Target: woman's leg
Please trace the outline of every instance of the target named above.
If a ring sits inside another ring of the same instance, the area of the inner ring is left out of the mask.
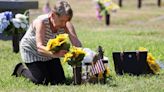
[[[37,81],[33,76],[31,72],[29,71],[30,70],[26,68],[22,63],[18,63],[15,67],[14,72],[13,71],[12,76],[14,76],[18,77],[23,76],[26,78],[27,78],[33,82],[36,83]]]
[[[37,80],[33,83],[40,84],[48,85],[49,79],[47,79],[48,73],[46,66],[46,62],[37,61],[37,62],[30,63],[26,63],[26,64],[28,68],[32,74],[33,76],[33,77]]]
[[[60,84],[64,83],[66,79],[64,73],[63,69],[61,65],[60,59],[58,58],[54,58],[56,59],[53,59],[47,62],[47,68],[49,72],[50,81],[51,85]]]
[[[48,83],[52,84],[53,85],[61,83],[64,83],[65,79],[65,77],[63,69],[60,62],[60,59],[56,58],[57,59],[53,59],[48,61],[41,62],[43,61],[39,61],[31,63],[25,63],[28,68],[29,69],[25,68],[25,67],[22,63],[17,65],[14,71],[13,75],[20,76],[25,76],[23,77],[27,78],[36,84],[41,84],[48,85]]]

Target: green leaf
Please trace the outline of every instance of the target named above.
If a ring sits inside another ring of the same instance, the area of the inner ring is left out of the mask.
[[[68,42],[64,43],[61,45],[61,49],[64,50],[65,50],[69,51],[70,47],[70,43],[66,43]]]

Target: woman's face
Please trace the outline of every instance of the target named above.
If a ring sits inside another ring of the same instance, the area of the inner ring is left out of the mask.
[[[69,16],[58,16],[58,21],[59,19],[58,23],[62,26],[60,27],[65,27],[67,21],[69,21]]]
[[[53,25],[57,26],[62,28],[65,27],[67,21],[69,21],[70,17],[68,16],[63,15],[65,16],[59,16],[55,14],[54,16],[53,14]]]

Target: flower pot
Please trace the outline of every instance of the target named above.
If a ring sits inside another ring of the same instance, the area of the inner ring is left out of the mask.
[[[73,66],[73,79],[74,85],[80,85],[81,83],[81,82],[82,78],[81,80],[82,74],[81,76],[82,72],[82,67],[80,66]]]

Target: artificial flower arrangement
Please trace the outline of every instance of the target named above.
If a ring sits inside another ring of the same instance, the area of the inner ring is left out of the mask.
[[[110,77],[110,70],[108,64],[108,58],[104,56],[103,55],[103,59],[101,59],[103,64],[102,66],[100,63],[97,63],[101,61],[99,61],[100,59],[100,53],[96,53],[96,52],[88,48],[83,48],[83,49],[85,52],[86,53],[84,59],[82,61],[82,66],[85,71],[83,73],[82,79],[84,83],[87,82],[92,83],[96,83],[100,82],[101,83],[105,83],[106,78]],[[104,65],[104,68],[106,69],[102,70],[101,70]],[[98,70],[97,74],[96,72],[95,74],[95,70],[97,71]],[[89,68],[88,66],[89,64]]]
[[[24,14],[21,14],[19,13],[14,16],[16,17],[13,17],[13,13],[9,11],[7,11],[5,12],[0,13],[0,33],[1,33],[5,34],[10,35],[14,32],[14,33],[18,33],[25,32],[29,26],[28,18],[29,17]]]
[[[111,0],[95,0],[96,2],[96,14],[98,19],[101,19],[103,15],[107,14],[105,13],[111,13],[109,12],[115,11],[119,9],[119,6],[116,4]]]
[[[83,60],[82,59],[83,66],[84,64],[85,63],[91,63],[93,65],[97,62],[98,58],[98,54],[92,50],[88,48],[84,48],[83,50],[84,50],[86,54]],[[105,72],[107,77],[111,76],[110,75],[110,70],[108,66],[109,65],[104,65],[105,67]],[[98,73],[98,77],[100,80],[103,76],[103,72],[99,72],[101,73]],[[107,60],[108,62],[108,58],[104,56],[103,59],[103,60]],[[108,63],[107,62],[107,64],[108,64]]]
[[[57,52],[61,50],[67,50],[68,52],[64,55],[64,59],[63,63],[67,62],[68,64],[72,66],[75,65],[81,65],[81,61],[82,61],[85,55],[85,52],[81,49],[83,48],[73,46],[71,47],[70,48],[70,43],[68,41],[68,34],[60,34],[55,37],[57,38],[51,39],[49,40],[47,44],[46,49],[49,51]]]
[[[48,51],[57,52],[61,50],[65,50],[69,51],[70,47],[70,43],[68,41],[68,34],[60,34],[55,37],[57,38],[51,39],[49,40],[47,44],[46,48]]]
[[[79,47],[71,46],[73,47],[71,47],[69,52],[65,54],[63,63],[67,62],[69,65],[74,66],[81,66],[82,62],[83,58],[84,60],[85,55],[85,51],[83,51],[83,49]]]
[[[147,55],[147,62],[150,68],[154,74],[155,74],[159,73],[160,69],[160,67],[156,61],[155,57],[152,55],[153,54],[149,52]],[[139,51],[147,51],[147,49],[143,47],[141,47],[140,46]]]
[[[64,59],[63,63],[67,62],[73,69],[73,80],[74,80],[73,82],[76,86],[78,83],[78,85],[82,83],[82,61],[85,55],[85,52],[81,49],[83,48],[72,46],[69,51],[70,52],[68,52],[64,55]]]
[[[110,71],[109,67],[105,66],[105,71],[106,77],[110,77]],[[103,78],[103,72],[101,72],[98,74],[98,78],[101,79]]]

